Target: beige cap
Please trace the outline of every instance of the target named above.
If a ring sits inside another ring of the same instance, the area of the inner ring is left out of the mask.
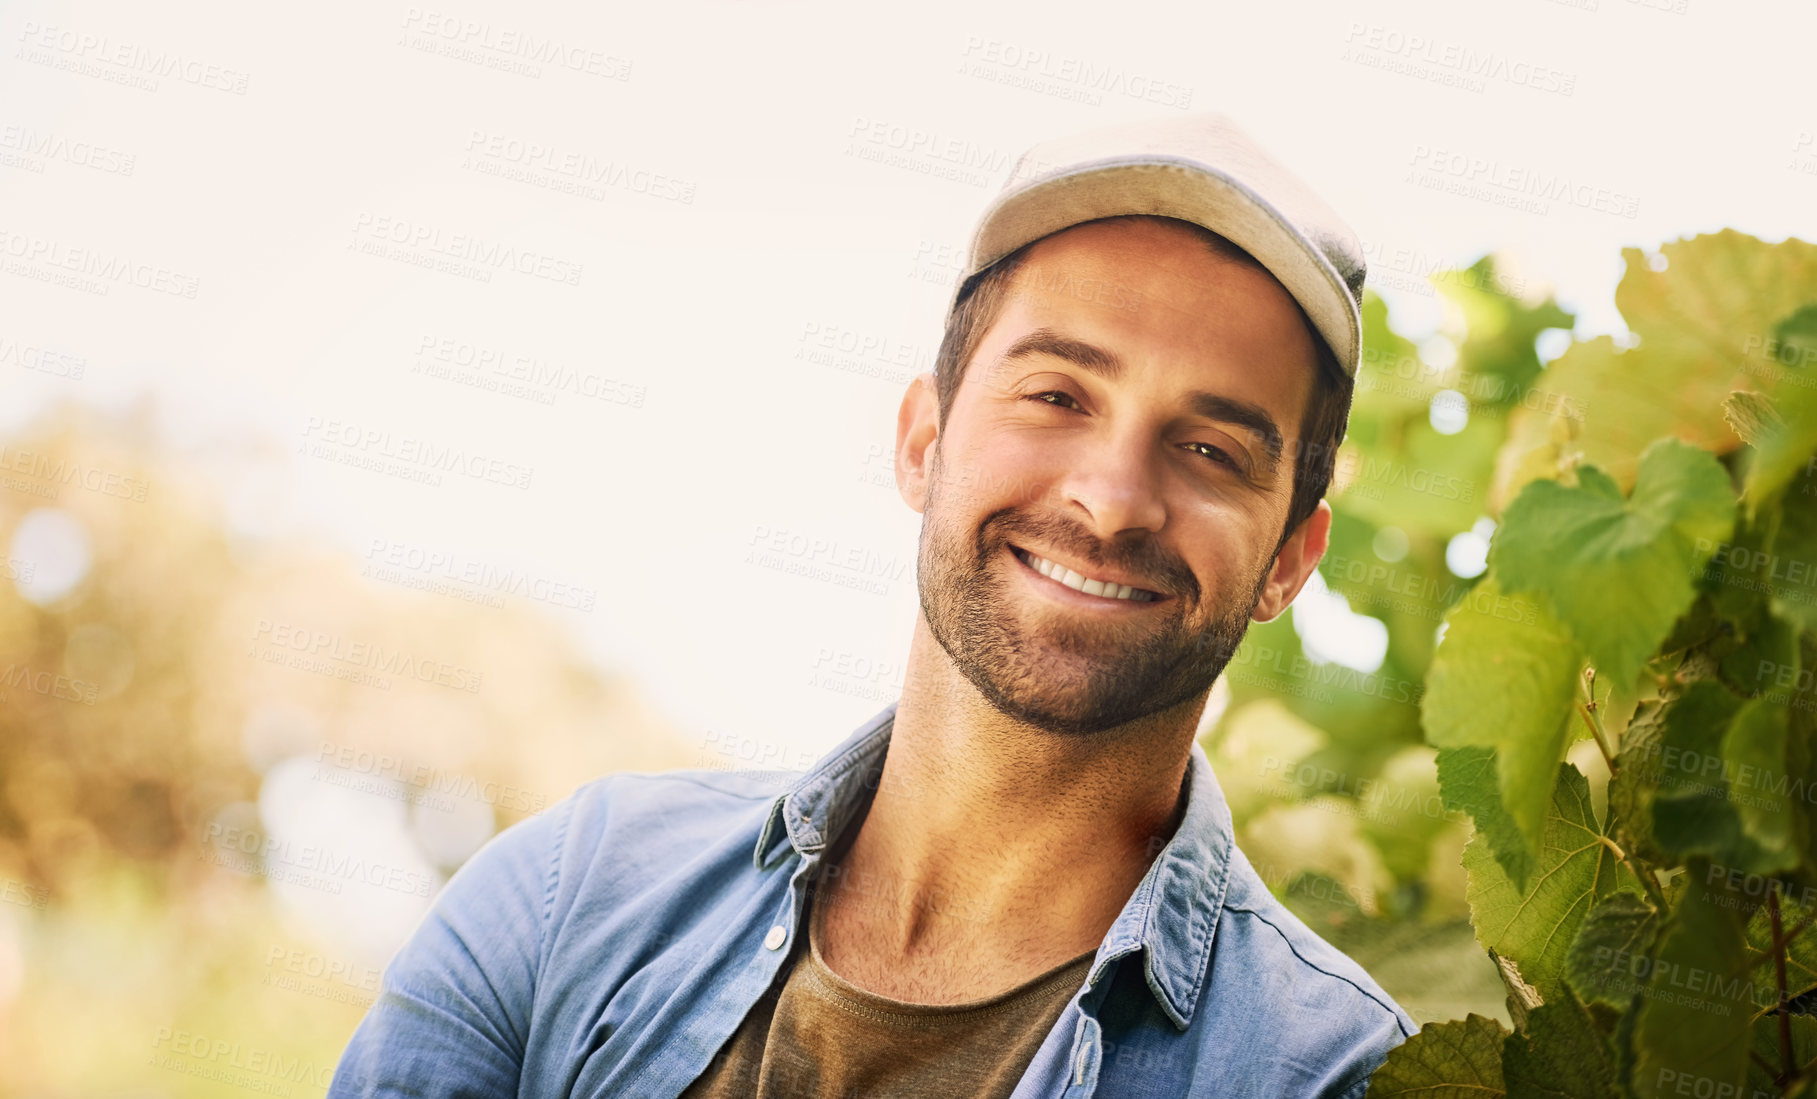
[[[1360,304],[1365,272],[1362,250],[1354,232],[1299,179],[1267,155],[1226,117],[1218,114],[1195,114],[1100,129],[1035,145],[1020,157],[1003,189],[983,215],[975,231],[960,289],[970,277],[1024,245],[1082,222],[1120,215],[1160,215],[1196,223],[1233,241],[1266,267],[1301,305],[1346,372],[1354,377],[1361,357]]]

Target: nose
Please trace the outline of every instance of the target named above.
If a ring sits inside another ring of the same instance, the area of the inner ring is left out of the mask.
[[[1159,532],[1168,517],[1160,486],[1161,471],[1150,441],[1132,430],[1102,436],[1099,440],[1082,448],[1058,487],[1064,507],[1087,524],[1093,534],[1108,543],[1127,531],[1138,530],[1151,534]]]

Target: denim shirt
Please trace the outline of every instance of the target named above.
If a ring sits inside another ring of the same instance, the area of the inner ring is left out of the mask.
[[[805,891],[827,846],[875,786],[896,714],[892,703],[803,776],[705,771],[613,775],[593,781],[561,803],[500,833],[455,874],[383,975],[381,991],[340,1060],[328,1097],[385,1096],[672,1099],[697,1078],[778,974],[803,923]],[[1230,813],[1203,751],[1195,745],[1188,765],[1186,813],[1104,938],[1088,975],[1022,1076],[1012,1098],[1362,1097],[1372,1070],[1416,1027],[1360,967],[1316,936],[1273,897],[1234,843]]]

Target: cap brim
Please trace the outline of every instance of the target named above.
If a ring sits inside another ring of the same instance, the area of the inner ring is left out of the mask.
[[[1083,222],[1120,215],[1147,214],[1186,220],[1220,234],[1254,256],[1300,304],[1347,374],[1354,377],[1360,356],[1361,318],[1350,290],[1331,262],[1272,205],[1238,181],[1194,161],[1159,156],[1111,158],[1075,167],[1061,175],[1031,182],[1001,195],[985,213],[975,232],[967,271],[974,274],[1026,244]]]

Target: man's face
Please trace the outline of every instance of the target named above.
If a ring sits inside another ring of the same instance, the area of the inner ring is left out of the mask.
[[[968,365],[943,430],[930,424],[931,378],[905,400],[897,448],[903,491],[925,513],[918,557],[921,605],[931,632],[966,678],[1005,715],[1061,734],[1100,732],[1203,695],[1229,660],[1252,615],[1264,621],[1284,610],[1322,553],[1330,513],[1323,507],[1273,556],[1290,505],[1299,421],[1317,374],[1315,345],[1291,296],[1265,271],[1215,254],[1189,228],[1144,217],[1078,226],[1037,243],[1014,276],[1008,299]]]

